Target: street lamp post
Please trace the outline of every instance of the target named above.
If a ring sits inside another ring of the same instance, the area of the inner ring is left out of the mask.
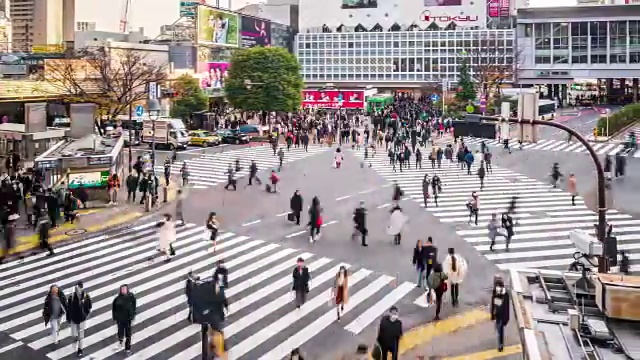
[[[134,129],[132,117],[132,104],[130,103],[128,107],[129,115],[129,120],[128,129],[129,133],[128,135],[129,139],[128,156],[129,157],[128,162],[128,170],[130,175],[132,171],[132,154],[133,138],[132,136]]]
[[[607,210],[606,205],[606,191],[604,170],[601,162],[596,152],[587,140],[577,132],[571,128],[561,123],[546,121],[535,119],[519,119],[483,116],[482,115],[481,120],[492,120],[500,123],[507,120],[510,123],[521,124],[544,125],[554,127],[565,131],[584,145],[591,157],[596,168],[598,197],[597,200],[598,211],[597,238],[602,244],[604,255],[598,263],[599,273],[607,273],[609,270],[609,259],[607,255],[606,230],[607,230],[606,215]]]
[[[160,105],[157,99],[149,99],[147,102],[147,108],[152,125],[152,168],[155,173],[155,168],[156,156],[155,158],[156,142],[155,140],[156,136],[156,120],[158,120],[161,110]]]

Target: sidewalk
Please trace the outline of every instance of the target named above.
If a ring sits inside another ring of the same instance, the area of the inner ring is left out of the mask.
[[[123,186],[118,193],[118,205],[108,205],[102,202],[89,203],[87,209],[78,209],[78,216],[74,224],[64,223],[63,213],[59,219],[60,225],[50,231],[49,243],[53,246],[62,242],[69,242],[83,239],[89,234],[94,235],[108,230],[119,225],[131,222],[145,215],[152,214],[167,205],[174,200],[178,189],[176,181],[172,181],[168,190],[167,203],[163,203],[162,193],[160,193],[158,206],[150,212],[145,212],[144,205],[140,205],[138,201],[131,203],[126,202],[127,193]],[[16,230],[16,245],[9,254],[14,255],[30,251],[39,248],[39,237],[32,227],[21,221]]]

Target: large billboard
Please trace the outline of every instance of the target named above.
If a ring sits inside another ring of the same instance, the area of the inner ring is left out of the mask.
[[[348,109],[365,108],[365,95],[363,90],[319,90],[305,89],[302,94],[303,101],[302,102],[303,107],[308,108],[343,108]]]
[[[250,48],[258,46],[266,47],[271,46],[271,23],[265,20],[251,17],[241,16],[241,24],[240,28],[241,44],[242,48]]]
[[[204,45],[215,45],[239,47],[239,30],[240,24],[238,15],[233,13],[204,6],[198,6],[198,43]]]
[[[342,0],[342,9],[352,9],[373,8],[377,8],[378,4],[377,5],[377,0]]]
[[[487,16],[492,17],[490,18],[509,17],[510,15],[510,0],[487,0]]]
[[[227,62],[210,62],[205,65],[204,72],[200,75],[201,81],[201,87],[206,90],[213,89],[223,89],[226,79],[228,75],[229,63]]]

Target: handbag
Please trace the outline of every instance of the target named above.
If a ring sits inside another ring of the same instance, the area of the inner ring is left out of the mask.
[[[172,244],[169,244],[169,255],[171,256],[175,256],[176,254],[175,248],[174,248]]]
[[[287,220],[291,222],[295,220],[295,218],[293,212],[291,212],[287,214]]]
[[[317,221],[316,225],[318,226],[316,227],[321,227],[323,224],[323,220],[321,215],[318,215]]]

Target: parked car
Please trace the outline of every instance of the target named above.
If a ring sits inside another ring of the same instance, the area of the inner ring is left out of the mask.
[[[221,144],[222,140],[218,134],[214,133],[204,130],[197,130],[193,131],[189,131],[189,135],[191,138],[188,145],[205,147],[212,146],[217,146]]]
[[[239,130],[235,129],[233,130],[223,129],[216,132],[221,138],[223,143],[230,144],[246,144],[250,142],[250,136],[239,131]]]

